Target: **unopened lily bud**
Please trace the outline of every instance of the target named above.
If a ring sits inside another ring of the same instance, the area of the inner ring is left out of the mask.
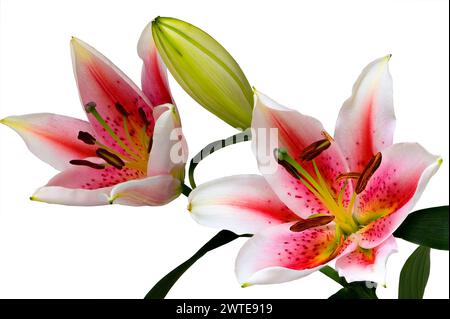
[[[251,123],[253,104],[253,90],[238,64],[228,52],[215,40],[209,35],[200,29],[186,22],[173,18],[157,17],[152,23],[152,35],[159,53],[162,59],[174,77],[187,93],[206,109],[234,127],[244,129],[250,127]]]

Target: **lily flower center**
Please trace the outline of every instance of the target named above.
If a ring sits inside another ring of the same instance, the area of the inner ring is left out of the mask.
[[[365,188],[370,178],[381,163],[381,153],[377,153],[370,161],[361,173],[351,172],[342,174],[337,177],[337,180],[346,180],[337,195],[328,183],[324,178],[315,160],[321,153],[328,149],[333,141],[328,134],[324,134],[325,138],[313,143],[304,149],[300,156],[300,163],[292,158],[285,149],[275,149],[275,155],[279,164],[283,166],[292,176],[301,181],[306,188],[323,203],[333,218],[327,219],[322,218],[323,214],[315,214],[309,217],[309,219],[321,218],[319,222],[329,222],[334,220],[337,225],[344,233],[348,235],[356,232],[359,228],[358,222],[353,217],[353,211],[356,198]],[[348,183],[348,179],[357,179],[358,181],[354,191],[348,204],[344,200],[344,196]],[[304,162],[311,162],[315,173],[309,173],[305,168]]]
[[[110,147],[100,142],[93,136],[87,132],[80,131],[77,138],[86,144],[99,146],[95,154],[107,163],[103,164],[94,163],[87,160],[74,159],[69,162],[73,165],[78,165],[87,166],[96,169],[103,169],[107,167],[113,167],[117,169],[128,168],[137,170],[145,175],[147,171],[147,165],[150,151],[152,144],[152,139],[148,132],[148,128],[150,124],[143,109],[139,108],[139,115],[144,125],[140,128],[134,121],[129,118],[130,114],[126,110],[120,103],[115,103],[115,108],[122,118],[124,137],[119,137],[116,133],[98,111],[95,102],[90,102],[85,105],[86,112],[92,115],[98,123],[118,146],[117,148]],[[132,135],[135,137],[133,140]]]

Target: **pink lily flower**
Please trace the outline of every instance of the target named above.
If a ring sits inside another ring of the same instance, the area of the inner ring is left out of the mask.
[[[61,172],[55,176],[44,186],[40,188],[31,196],[32,200],[56,204],[90,206],[116,203],[135,206],[148,205],[162,205],[176,198],[181,193],[187,152],[187,146],[182,134],[180,119],[170,93],[165,67],[160,60],[147,27],[139,41],[138,52],[144,63],[142,73],[142,91],[121,71],[105,57],[89,45],[78,39],[72,38],[71,43],[73,66],[81,100],[89,122],[61,115],[42,113],[8,117],[0,121],[15,130],[23,139],[32,153]]]
[[[236,272],[239,281],[244,287],[255,284],[281,283],[303,277],[333,261],[340,274],[350,282],[368,280],[384,283],[386,259],[397,248],[393,233],[411,211],[432,175],[436,172],[442,160],[432,155],[419,145],[412,143],[392,144],[395,124],[392,94],[392,81],[389,73],[387,56],[373,62],[366,67],[354,85],[352,96],[345,102],[338,117],[334,139],[330,137],[318,120],[282,106],[257,91],[252,123],[253,133],[253,145],[262,175],[241,175],[222,178],[199,186],[189,196],[189,208],[195,220],[204,225],[231,230],[239,234],[248,233],[255,234],[240,250],[236,263]],[[266,154],[257,149],[261,138],[258,129],[278,128],[279,149],[275,150],[275,159],[279,164],[275,173],[269,172],[264,164]]]

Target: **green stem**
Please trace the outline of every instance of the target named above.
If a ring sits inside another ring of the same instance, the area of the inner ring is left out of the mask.
[[[186,196],[187,198],[192,190],[190,187],[183,183],[182,186],[182,194]]]
[[[200,162],[208,156],[218,150],[226,147],[232,145],[236,144],[240,142],[249,141],[251,138],[251,133],[248,129],[244,131],[239,133],[231,136],[227,138],[216,141],[209,144],[205,147],[197,154],[193,157],[190,163],[188,173],[189,182],[193,190],[196,186],[194,177],[194,173],[195,169]]]

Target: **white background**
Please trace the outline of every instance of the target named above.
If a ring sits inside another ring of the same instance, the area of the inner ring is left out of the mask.
[[[74,35],[96,47],[139,84],[141,63],[136,53],[137,40],[143,27],[157,15],[179,17],[206,30],[225,46],[241,65],[251,84],[281,103],[321,119],[327,130],[332,132],[340,106],[349,95],[354,81],[364,66],[374,59],[389,53],[393,54],[390,64],[394,82],[397,128],[394,141],[418,141],[431,152],[443,156],[444,163],[418,203],[417,208],[448,204],[449,144],[448,1],[179,1],[47,1],[1,0],[0,117],[36,112],[52,112],[83,118],[71,67],[69,40]],[[198,225],[192,221],[186,209],[187,199],[182,196],[167,206],[133,208],[119,205],[89,208],[50,205],[29,201],[28,197],[56,173],[53,169],[30,154],[18,136],[3,125],[0,132],[0,298],[141,298],[166,273],[189,257],[217,231]],[[286,284],[240,288],[234,276],[234,259],[245,239],[240,239],[207,255],[188,271],[168,294],[169,298],[325,298],[338,290],[338,285],[319,273]],[[192,156],[209,142],[236,133],[233,129],[201,108],[171,80],[174,95],[183,118],[184,130]],[[215,154],[203,162],[197,170],[198,183],[230,174],[258,172],[248,144],[243,143]],[[449,298],[449,252],[432,250],[431,274],[425,296],[429,298]],[[387,288],[378,288],[378,295],[383,298],[396,298],[400,268],[416,246],[399,240],[400,252],[392,256],[388,263]]]

